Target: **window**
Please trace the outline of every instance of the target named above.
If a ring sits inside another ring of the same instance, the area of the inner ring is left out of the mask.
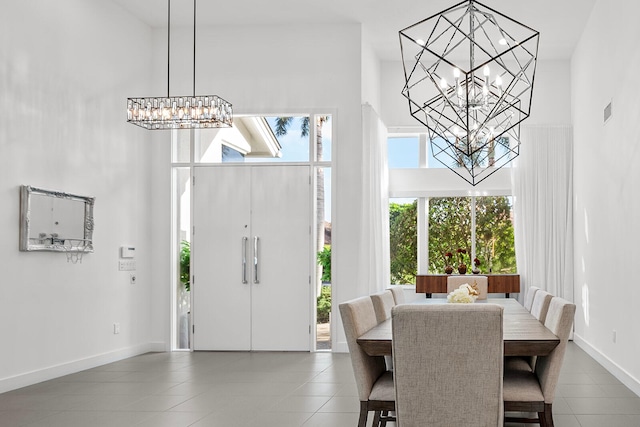
[[[244,155],[240,152],[226,145],[222,145],[222,162],[225,163],[244,162]]]
[[[503,274],[516,273],[514,238],[510,197],[500,196],[497,197],[436,197],[428,199],[428,215],[425,222],[428,229],[424,243],[418,240],[418,199],[390,199],[389,211],[390,223],[390,266],[391,283],[396,284],[415,283],[415,278],[418,273],[418,245],[428,246],[428,266],[425,273],[432,274],[443,274],[449,261],[455,270],[460,263],[465,264],[471,273],[476,257],[480,273],[496,273]],[[445,257],[445,253],[452,253],[453,258],[449,260]]]
[[[471,246],[472,232],[471,197],[440,197],[428,199],[429,208],[428,217],[428,274],[443,274],[446,265],[445,254],[449,252],[453,254],[453,265],[454,271],[460,262],[469,266],[468,256],[472,254]],[[464,250],[466,255],[457,253],[458,249]]]
[[[421,169],[426,172],[426,168],[445,167],[429,155],[429,144],[425,134],[414,136],[390,137],[388,141],[390,178],[390,275],[392,284],[413,284],[417,274],[443,274],[449,262],[455,268],[461,263],[466,264],[469,273],[474,268],[476,259],[480,273],[508,274],[516,272],[512,203],[510,195],[510,185],[499,178],[494,179],[495,187],[481,192],[471,186],[465,187],[460,184],[460,179],[450,171],[432,171],[435,175],[420,175],[413,171],[402,171],[407,168]],[[426,154],[426,164],[420,168],[419,156]],[[449,261],[444,255],[449,252],[454,255]],[[405,198],[409,195],[417,196],[412,198]],[[415,178],[425,176],[424,180]]]
[[[390,199],[389,211],[390,231],[390,275],[392,284],[400,284],[415,283],[415,279],[417,272],[417,199]]]
[[[500,196],[498,197],[476,197],[475,255],[481,262],[481,271],[485,273],[511,274],[517,272],[515,256],[514,233],[512,209],[512,197]]]
[[[394,137],[388,138],[388,168],[417,168],[419,165],[419,139],[416,135],[409,137]]]

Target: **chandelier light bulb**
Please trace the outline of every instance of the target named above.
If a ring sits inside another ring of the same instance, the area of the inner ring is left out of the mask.
[[[501,75],[497,75],[495,79],[495,83],[497,88],[498,88],[498,96],[501,97],[502,95],[502,83],[503,85],[502,78],[499,76]]]
[[[440,87],[443,89],[447,89],[448,85],[446,80],[445,78],[441,78],[440,83]]]
[[[486,103],[488,99],[489,89],[489,81],[490,69],[488,65],[484,65],[486,66],[483,69],[484,78],[485,78],[484,84],[482,90],[482,91],[484,98],[484,102]]]

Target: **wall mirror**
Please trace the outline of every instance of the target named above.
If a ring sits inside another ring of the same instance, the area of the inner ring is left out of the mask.
[[[94,225],[93,212],[95,198],[82,196],[56,191],[26,186],[21,186],[20,251],[94,252],[92,238]]]

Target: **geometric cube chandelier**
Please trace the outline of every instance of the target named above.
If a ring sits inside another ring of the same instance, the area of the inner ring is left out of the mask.
[[[474,0],[466,0],[404,29],[399,34],[405,77],[405,83],[402,93],[408,101],[411,116],[427,127],[433,157],[474,186],[519,155],[520,123],[529,117],[537,59],[539,32],[512,19]]]
[[[231,127],[233,123],[233,113],[231,104],[216,95],[196,95],[196,0],[194,0],[193,37],[193,96],[170,96],[170,36],[171,2],[168,0],[167,81],[167,95],[163,97],[140,97],[127,99],[127,122],[131,123],[149,130],[176,129],[190,129]]]

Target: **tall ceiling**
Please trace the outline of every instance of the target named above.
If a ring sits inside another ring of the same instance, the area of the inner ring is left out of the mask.
[[[456,4],[459,0],[324,0],[320,1],[300,0],[235,0],[227,1],[201,0],[197,3],[197,26],[220,25],[274,25],[290,23],[308,24],[331,23],[361,23],[366,37],[381,60],[400,60],[398,31],[406,27]],[[531,27],[540,31],[539,59],[566,59],[570,57],[587,21],[596,0],[482,0],[481,3]],[[111,0],[151,27],[163,27],[167,25],[167,0]],[[171,26],[193,25],[193,0],[171,0]]]

